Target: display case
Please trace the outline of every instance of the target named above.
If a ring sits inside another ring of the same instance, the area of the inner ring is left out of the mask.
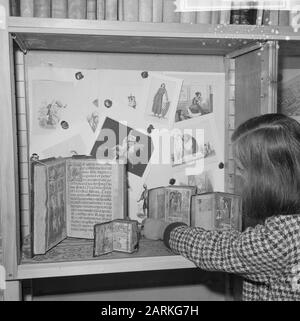
[[[7,298],[20,296],[20,281],[30,279],[127,272],[195,268],[194,264],[182,257],[172,254],[159,242],[141,240],[140,250],[134,254],[114,253],[109,256],[94,258],[92,254],[93,242],[81,240],[67,239],[45,255],[31,258],[26,255],[26,237],[30,232],[30,201],[28,124],[29,120],[28,111],[31,107],[28,96],[28,76],[33,68],[47,66],[58,68],[70,68],[140,70],[165,72],[169,74],[194,72],[224,74],[224,100],[223,109],[216,112],[217,129],[221,144],[219,157],[214,164],[214,170],[217,176],[215,189],[230,193],[238,192],[230,138],[234,130],[240,123],[253,116],[277,111],[277,88],[278,65],[280,71],[297,67],[300,50],[298,43],[300,34],[289,27],[244,26],[232,25],[202,25],[95,21],[8,17],[8,1],[0,0],[0,62],[1,84],[0,98],[2,114],[0,118],[2,159],[0,167],[1,179],[1,230],[3,262],[8,283]],[[172,177],[164,177],[168,180]]]

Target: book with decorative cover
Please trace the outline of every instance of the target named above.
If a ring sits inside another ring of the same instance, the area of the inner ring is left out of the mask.
[[[100,223],[110,221],[114,219],[126,217],[126,180],[125,166],[117,164],[106,164],[98,162],[97,160],[89,157],[82,157],[78,158],[54,158],[42,161],[33,161],[32,166],[32,185],[31,189],[32,197],[32,220],[33,254],[43,254],[67,237],[71,237],[93,239],[94,225]]]
[[[138,243],[139,239],[138,234],[138,222],[133,220],[119,219],[113,221],[105,223],[97,224],[94,227],[94,256],[98,256],[113,252],[114,251],[129,253],[132,253],[138,250]]]
[[[161,219],[170,222],[183,222],[190,225],[191,203],[191,197],[196,193],[196,188],[191,186],[168,186],[166,187],[162,187],[156,188],[149,190],[149,218],[157,219]]]
[[[242,227],[242,204],[241,197],[237,195],[233,194],[218,192],[211,193],[206,193],[192,196],[191,225],[191,226],[195,227],[199,227],[203,228],[207,230],[227,230],[234,229],[240,231]]]

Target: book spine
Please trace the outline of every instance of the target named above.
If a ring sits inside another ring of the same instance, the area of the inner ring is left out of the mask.
[[[161,0],[153,0],[153,22],[160,23],[163,21],[163,1]]]
[[[279,11],[277,10],[270,10],[270,20],[269,24],[273,26],[278,26],[279,24]]]
[[[32,0],[21,0],[20,3],[20,13],[22,17],[33,17],[34,15],[34,1]]]
[[[263,9],[259,9],[257,10],[256,21],[256,25],[262,25],[263,21]]]
[[[91,20],[95,20],[97,16],[96,8],[97,2],[96,4],[96,0],[87,0],[87,19]]]
[[[19,1],[17,0],[11,0],[10,3],[10,15],[13,16],[19,16]]]
[[[37,17],[43,18],[47,18],[51,17],[51,1],[49,0],[34,0],[34,16]]]
[[[118,19],[119,21],[123,21],[124,19],[124,0],[118,0]]]
[[[97,19],[100,20],[104,20],[105,18],[105,0],[97,0]]]
[[[220,24],[221,24],[225,25],[230,24],[230,10],[222,10],[220,14]]]
[[[220,15],[221,15],[220,11],[212,11],[212,16],[211,23],[215,25],[220,23]]]
[[[281,10],[279,13],[279,25],[282,26],[289,26],[289,11],[285,10]]]
[[[67,18],[67,14],[68,6],[67,8],[68,3],[67,0],[52,0],[52,18]]]
[[[257,10],[249,9],[242,9],[244,10],[240,10],[240,24],[247,25],[251,25],[256,24],[256,20]]]
[[[68,17],[71,19],[86,19],[87,0],[68,0]]]
[[[152,22],[153,16],[153,1],[151,0],[140,0],[139,5],[139,21],[142,22]]]
[[[196,23],[196,12],[181,12],[180,19],[180,23],[187,23],[191,24]]]
[[[116,21],[118,18],[118,1],[116,0],[106,0],[105,3],[105,20],[107,20]]]
[[[294,21],[296,17],[300,12],[300,11],[297,11],[293,10],[289,12],[289,25],[293,27],[296,25],[298,25],[298,18],[297,21]]]
[[[125,0],[124,3],[124,20],[127,21],[134,22],[139,20],[139,4],[138,0]]]
[[[231,14],[230,21],[231,24],[239,24],[240,22],[240,10],[236,9],[232,9],[234,10],[231,10]]]
[[[262,24],[265,25],[269,25],[270,23],[270,10],[264,10],[263,15],[263,19]]]
[[[211,20],[212,12],[210,11],[199,11],[201,12],[197,12],[197,15],[196,20],[198,24],[211,24]]]
[[[179,23],[180,21],[180,12],[175,12],[176,9],[175,4],[173,0],[164,0],[163,3],[163,22],[170,23]]]

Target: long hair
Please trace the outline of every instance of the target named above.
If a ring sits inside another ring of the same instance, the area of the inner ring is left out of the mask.
[[[241,166],[243,173],[243,187],[241,192],[245,217],[261,223],[268,217],[276,215],[281,215],[296,214],[300,213],[300,125],[296,120],[280,114],[265,114],[251,119],[240,125],[235,131],[232,137],[234,152],[237,161]]]

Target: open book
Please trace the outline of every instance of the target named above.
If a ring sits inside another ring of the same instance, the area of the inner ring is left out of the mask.
[[[94,239],[94,225],[120,218],[125,218],[127,205],[126,202],[126,174],[124,165],[116,164],[104,164],[99,162],[95,159],[84,157],[86,158],[59,158],[33,162],[32,171],[32,216],[33,254],[43,254],[67,237],[83,238],[90,239]]]
[[[110,222],[97,224],[94,228],[94,256],[98,256],[109,253],[115,251],[128,253],[132,253],[138,250],[138,222],[133,220],[122,220],[118,219]]]

